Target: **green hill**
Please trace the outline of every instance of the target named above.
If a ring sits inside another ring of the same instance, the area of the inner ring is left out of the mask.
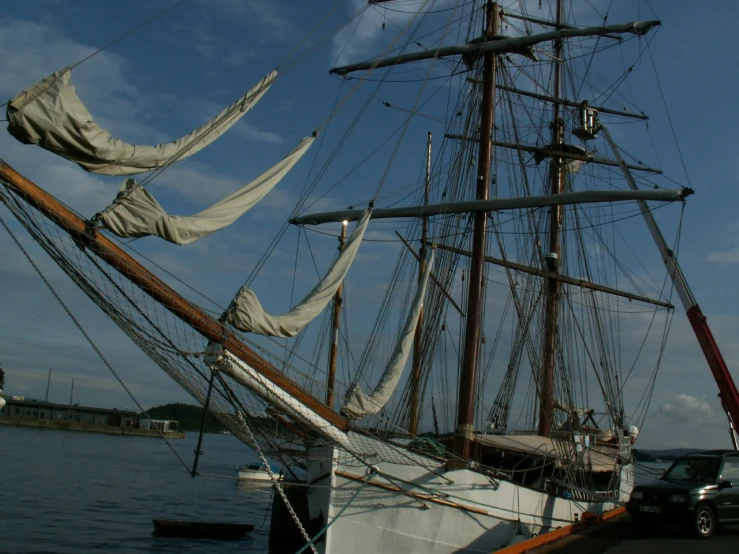
[[[179,429],[189,431],[199,431],[203,415],[203,408],[200,406],[190,405],[179,403],[174,403],[150,408],[147,412],[152,419],[162,419],[175,420],[179,422]],[[209,413],[205,425],[204,431],[210,433],[217,433],[224,430],[223,426],[213,415]],[[139,417],[146,417],[142,413]]]

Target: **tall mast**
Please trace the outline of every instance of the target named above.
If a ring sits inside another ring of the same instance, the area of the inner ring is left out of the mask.
[[[561,282],[554,278],[547,278],[543,351],[543,364],[541,374],[541,383],[540,408],[538,434],[546,437],[550,436],[552,424],[553,410],[554,371],[556,360],[556,352],[558,331],[557,326],[561,288]],[[556,39],[554,43],[553,118],[551,125],[553,146],[561,145],[564,141],[564,122],[560,116],[560,105],[563,44],[562,39]],[[550,213],[549,238],[549,250],[545,257],[550,270],[557,270],[561,249],[560,234],[563,210],[562,206],[552,206]],[[561,158],[552,157],[549,172],[550,176],[551,194],[560,194],[563,190],[564,175]],[[563,0],[557,0],[556,15],[556,26],[559,30],[563,24]]]
[[[470,272],[468,302],[463,359],[459,387],[457,425],[455,440],[455,451],[462,457],[470,457],[474,418],[474,404],[479,348],[479,337],[481,324],[487,215],[483,213],[477,213],[474,218],[472,252]],[[496,53],[486,52],[483,56],[483,74],[478,169],[476,191],[476,200],[487,200],[491,175],[492,131],[494,120],[494,101],[496,81]],[[489,1],[486,8],[486,19],[483,34],[487,37],[497,36],[499,19],[499,9],[497,4]]]
[[[343,282],[339,286],[334,296],[332,320],[332,334],[329,358],[329,367],[326,396],[326,404],[329,408],[333,409],[333,401],[338,350],[339,338],[340,314],[343,303]],[[341,234],[339,240],[339,251],[343,250],[346,238],[346,231],[348,222],[344,221],[342,224]]]
[[[409,432],[417,435],[420,403],[420,391],[423,325],[424,319],[424,308],[421,307],[414,337],[413,360],[410,385],[411,386],[410,401]],[[419,262],[418,281],[421,281],[426,268],[428,232],[428,217],[422,217],[421,245],[419,255]],[[429,204],[430,185],[432,141],[432,133],[428,131],[425,181],[424,206]]]
[[[74,385],[74,377],[72,377],[71,387],[70,394],[69,406],[72,406],[73,404]]]

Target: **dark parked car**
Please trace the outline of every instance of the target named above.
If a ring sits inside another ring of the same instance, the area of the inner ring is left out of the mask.
[[[676,460],[668,470],[655,482],[635,487],[627,504],[626,508],[635,524],[648,528],[652,524],[659,522],[689,525],[699,537],[709,537],[721,523],[739,522],[739,451],[706,451],[686,455]]]

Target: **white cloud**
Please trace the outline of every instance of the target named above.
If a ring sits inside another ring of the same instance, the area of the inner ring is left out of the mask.
[[[710,254],[706,257],[707,261],[717,264],[722,265],[728,265],[735,264],[739,263],[739,247],[734,249],[717,251]]]
[[[201,22],[190,29],[190,36],[196,49],[204,59],[211,60],[215,55],[218,43],[216,36],[209,30],[208,26]]]
[[[721,266],[731,265],[739,263],[739,231],[739,220],[725,225],[712,242],[718,246],[724,248],[710,253],[704,258],[714,264]]]
[[[712,414],[712,410],[708,403],[690,395],[684,394],[679,394],[672,400],[661,405],[656,412],[677,423],[699,423],[711,418]]]
[[[237,67],[243,65],[248,61],[258,58],[263,53],[259,49],[244,45],[239,45],[235,48],[233,43],[225,38],[222,34],[212,31],[219,26],[210,24],[205,21],[200,21],[192,25],[174,24],[170,26],[171,36],[166,37],[172,42],[181,43],[193,48],[201,59],[207,62],[210,67],[222,66],[227,67]]]
[[[275,144],[279,144],[283,142],[282,138],[274,132],[261,130],[251,123],[243,119],[233,129],[234,135],[261,142]]]
[[[39,23],[9,18],[4,18],[0,27],[0,54],[3,58],[3,63],[0,69],[0,92],[7,96],[12,95],[55,71],[79,61],[95,51],[94,47],[72,41],[49,26]],[[117,55],[104,52],[91,59],[82,67],[91,71],[79,71],[82,76],[79,80],[90,84],[90,75],[94,74],[99,87],[133,95],[136,91],[122,75],[126,64],[124,59]]]
[[[0,95],[9,98],[43,78],[64,67],[74,64],[94,52],[97,48],[74,41],[49,25],[5,17],[0,23],[0,56],[3,60],[0,70]],[[151,115],[151,98],[144,95],[127,75],[129,69],[126,59],[111,52],[101,52],[73,71],[73,81],[80,97],[98,122],[104,126],[110,126],[130,140],[161,138],[161,134],[141,122],[143,118]]]
[[[245,23],[260,31],[256,37],[263,41],[286,41],[293,40],[300,34],[296,24],[280,4],[271,0],[199,0],[206,13],[217,15],[220,19],[230,21],[238,20],[240,24]]]
[[[150,188],[156,197],[160,195],[156,192],[165,189],[176,192],[178,196],[186,198],[196,204],[198,211],[223,198],[241,187],[245,183],[233,177],[213,171],[205,164],[194,161],[186,160],[170,166],[153,180]]]
[[[337,33],[332,42],[331,56],[330,63],[337,65],[342,65],[379,55],[381,50],[374,51],[370,48],[384,36],[388,38],[388,44],[399,35],[401,29],[409,33],[413,30],[415,24],[421,21],[421,12],[428,10],[443,10],[445,6],[452,4],[451,0],[426,0],[413,5],[405,10],[398,8],[387,10],[381,5],[370,5],[364,0],[349,0],[349,11],[354,14],[360,10],[366,10],[355,20],[351,20],[346,27]],[[406,33],[393,43],[393,47],[400,47],[409,39]],[[434,38],[424,39],[430,46],[433,42]],[[449,20],[447,15],[441,14],[445,21]],[[443,25],[442,19],[436,22]]]

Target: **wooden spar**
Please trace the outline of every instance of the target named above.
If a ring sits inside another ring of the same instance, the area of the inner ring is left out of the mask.
[[[333,410],[333,401],[337,360],[338,355],[339,333],[340,317],[343,301],[343,281],[339,286],[334,297],[332,319],[332,329],[330,350],[329,357],[329,368],[326,395],[326,405]],[[347,222],[343,222],[339,242],[339,251],[343,250],[346,238]]]
[[[587,203],[619,202],[636,200],[673,202],[684,199],[693,193],[692,189],[687,188],[679,190],[667,189],[627,190],[611,190],[567,192],[555,195],[529,196],[514,198],[503,198],[442,203],[425,206],[413,206],[394,208],[373,208],[369,219],[406,218],[418,218],[441,215],[463,214],[478,214],[496,211],[541,208],[559,205],[571,205]],[[316,225],[333,222],[350,221],[359,221],[366,210],[348,209],[338,211],[309,214],[293,218],[289,223],[299,225],[305,224]]]
[[[470,458],[473,430],[479,348],[479,338],[482,314],[484,275],[487,214],[479,213],[474,215],[473,230],[472,255],[470,266],[468,301],[463,358],[460,377],[457,407],[457,423],[455,437],[454,450],[460,457]],[[494,102],[496,82],[497,54],[491,51],[486,51],[483,56],[483,78],[480,126],[480,135],[476,195],[476,200],[487,200],[491,178],[491,168],[492,148],[491,141],[494,122]],[[499,7],[497,3],[488,2],[486,9],[486,21],[483,35],[487,37],[498,35]]]
[[[570,277],[554,272],[489,256],[485,256],[485,261],[497,265],[509,268],[513,270],[542,277],[557,279],[564,283],[582,288],[606,293],[621,297],[671,309],[674,309],[674,305],[668,302],[663,301],[623,291],[602,285],[583,280]],[[458,248],[436,243],[436,248],[466,256],[471,256],[470,252]]]
[[[70,235],[75,240],[89,248],[96,255],[115,268],[137,286],[197,332],[210,341],[221,345],[264,377],[336,427],[345,431],[350,427],[348,421],[318,401],[243,343],[220,323],[200,309],[183,298],[101,233],[88,234],[86,221],[79,217],[48,193],[24,177],[4,162],[0,161],[0,178],[13,192],[21,197]]]
[[[557,23],[543,19],[520,15],[510,11],[501,10],[501,19],[509,18],[510,19],[516,19],[533,23],[547,27],[563,29],[576,29],[577,27],[565,24],[558,25]],[[620,35],[602,35],[603,37],[618,40],[624,40]]]
[[[465,317],[465,313],[461,308],[454,300],[450,293],[446,290],[442,284],[432,271],[430,274],[430,279],[438,286],[440,290],[462,317]],[[395,231],[396,234],[414,257],[420,262],[421,257],[413,249],[406,239],[397,231]],[[427,244],[435,248],[436,244]]]
[[[548,102],[554,102],[554,98],[550,96],[537,93],[503,85],[497,85],[499,90]],[[603,113],[620,116],[645,120],[650,118],[644,114],[633,113],[621,110],[617,110],[595,105],[590,105],[590,107],[596,109],[599,113]],[[580,108],[583,104],[572,100],[560,99],[560,104],[576,108]],[[479,81],[468,77],[467,81],[474,83],[479,83]]]
[[[597,27],[566,29],[558,29],[551,32],[525,36],[501,38],[497,34],[492,35],[485,33],[485,40],[474,40],[463,45],[443,46],[429,50],[399,54],[397,56],[366,61],[331,69],[330,73],[344,76],[356,71],[377,69],[405,63],[430,59],[446,58],[457,55],[475,57],[485,54],[500,54],[513,53],[533,57],[535,45],[557,39],[566,39],[578,37],[604,36],[616,33],[631,33],[642,37],[655,27],[661,25],[661,21],[654,21],[635,22]]]
[[[539,397],[540,403],[538,435],[549,438],[553,421],[554,399],[554,376],[558,344],[558,321],[561,290],[561,281],[549,277],[546,281],[544,332]],[[563,41],[557,38],[554,42],[554,92],[552,132],[552,146],[556,147],[564,143],[564,122],[560,115],[560,94],[562,71]],[[550,211],[549,226],[549,252],[545,255],[552,271],[558,271],[561,248],[560,232],[564,213],[561,206],[553,206]],[[563,158],[556,156],[551,158],[550,169],[551,195],[563,193],[564,177]],[[556,26],[563,24],[563,0],[557,0],[556,9]]]
[[[615,167],[621,167],[621,164],[615,161],[600,157],[596,157],[587,153],[580,153],[564,149],[563,145],[554,145],[542,147],[538,147],[498,141],[492,141],[493,146],[529,152],[542,158],[553,157],[572,160],[577,160],[598,165],[603,165]],[[652,168],[645,166],[626,164],[628,169],[656,174],[663,174],[662,170]],[[451,139],[477,142],[479,138],[453,134],[448,134],[444,136]]]
[[[410,398],[409,431],[412,435],[417,435],[420,404],[420,392],[422,352],[422,346],[424,315],[424,308],[422,305],[414,336],[412,369],[410,379]],[[426,268],[428,229],[428,217],[423,217],[422,222],[421,244],[419,260],[418,282],[420,283]],[[430,189],[432,133],[428,131],[425,181],[424,206],[428,206]]]

